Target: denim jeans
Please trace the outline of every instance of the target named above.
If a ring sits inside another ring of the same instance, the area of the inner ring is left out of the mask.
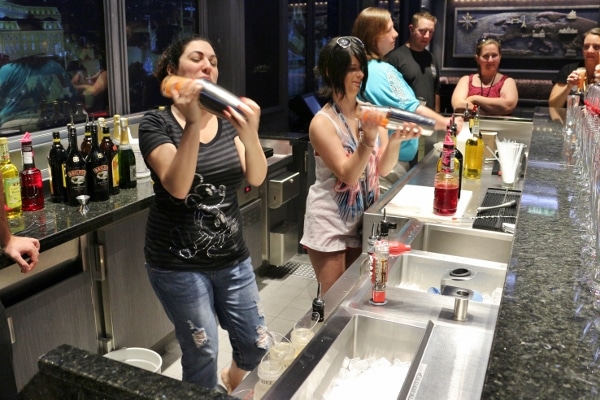
[[[176,336],[182,350],[182,359],[183,381],[194,383],[207,388],[215,388],[217,384],[218,332],[217,323],[228,332],[232,348],[233,358],[239,368],[249,371],[256,367],[268,348],[268,337],[263,314],[259,302],[259,294],[250,258],[224,269],[212,271],[177,271],[161,269],[146,263],[147,271],[153,288],[175,328]]]

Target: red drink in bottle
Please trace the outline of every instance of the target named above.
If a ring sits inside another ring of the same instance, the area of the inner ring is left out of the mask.
[[[433,205],[434,213],[440,215],[452,215],[456,212],[458,203],[458,185],[453,183],[445,182],[438,182],[434,188],[434,203]]]

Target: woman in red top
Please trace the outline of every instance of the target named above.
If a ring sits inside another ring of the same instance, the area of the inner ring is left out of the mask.
[[[514,79],[498,72],[501,56],[501,46],[499,41],[493,38],[482,38],[477,43],[475,59],[478,65],[478,73],[461,77],[452,95],[452,105],[454,109],[462,109],[466,106],[471,110],[475,104],[479,106],[480,113],[486,115],[510,115],[518,103],[518,93]]]

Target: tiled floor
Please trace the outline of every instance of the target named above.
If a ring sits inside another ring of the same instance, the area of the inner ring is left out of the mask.
[[[259,289],[268,327],[271,331],[279,332],[285,335],[291,330],[296,322],[310,310],[317,291],[317,283],[307,255],[298,254],[284,266],[278,267],[262,267],[256,270],[257,282]],[[171,355],[167,354],[163,356],[163,375],[177,379],[181,379],[182,373],[179,355],[180,351],[175,341]],[[222,369],[228,366],[231,361],[231,348],[226,331],[219,329],[219,357],[218,362],[219,376]]]

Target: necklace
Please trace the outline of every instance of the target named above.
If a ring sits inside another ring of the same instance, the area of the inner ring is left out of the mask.
[[[355,151],[357,143],[355,136],[352,131],[345,116],[337,104],[337,103],[333,102],[333,108],[338,117],[344,125],[352,141],[353,146]],[[358,140],[360,140],[362,135],[362,125],[360,119],[356,117],[358,132]]]
[[[480,95],[485,96],[483,97],[488,97],[490,93],[495,80],[495,78],[497,74],[494,74],[486,95],[483,94],[483,85],[482,78],[481,74],[479,74],[480,78]]]

